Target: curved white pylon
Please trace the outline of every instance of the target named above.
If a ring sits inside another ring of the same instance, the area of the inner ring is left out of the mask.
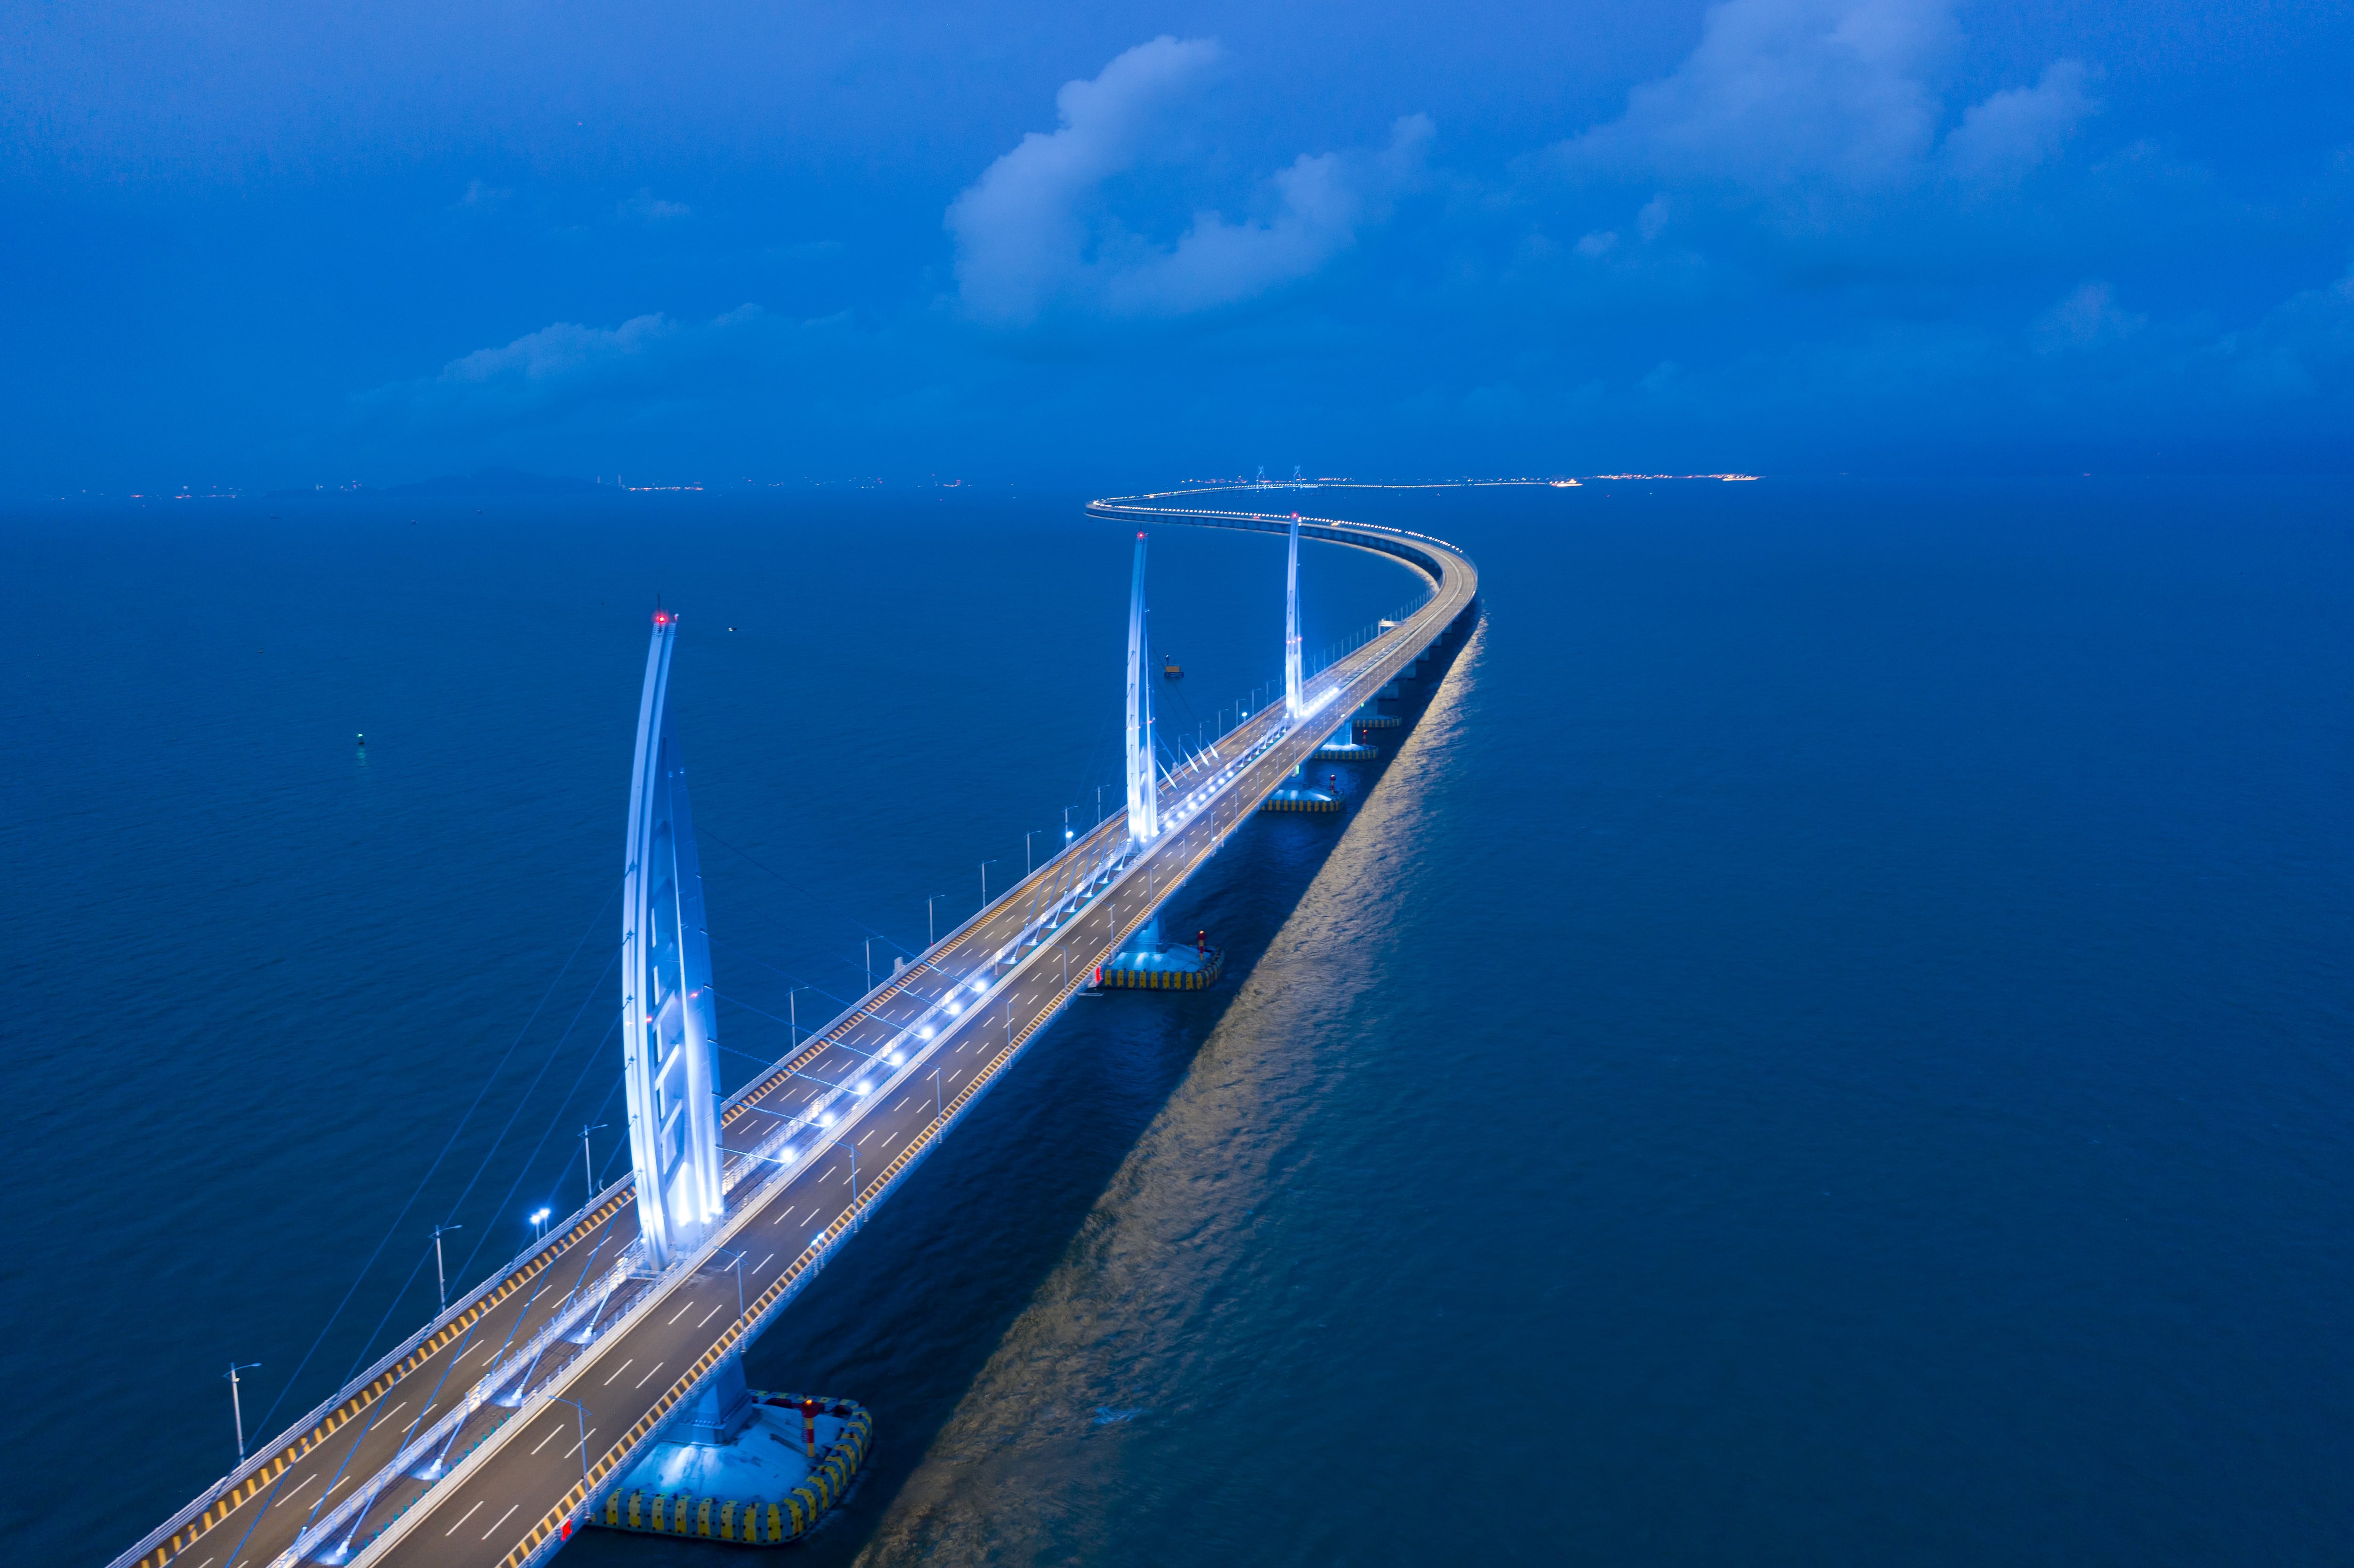
[[[1130,843],[1140,845],[1150,842],[1158,834],[1158,774],[1153,727],[1150,661],[1145,596],[1147,537],[1141,531],[1136,536],[1132,577],[1128,655],[1126,735],[1126,800]]]
[[[657,611],[649,652],[633,762],[623,907],[622,996],[628,1114],[641,1229],[651,1260],[659,1266],[696,1245],[722,1211],[721,1163],[717,1140],[716,1022],[703,895],[683,766],[667,706],[667,689],[677,617]]]
[[[1286,638],[1284,656],[1285,697],[1287,715],[1294,724],[1308,715],[1305,698],[1299,592],[1299,557],[1300,514],[1295,511],[1291,515],[1288,535],[1286,599]]]

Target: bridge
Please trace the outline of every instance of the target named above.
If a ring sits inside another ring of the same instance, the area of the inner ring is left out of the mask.
[[[711,972],[689,800],[668,702],[676,617],[656,612],[638,723],[623,896],[622,1018],[632,1169],[480,1288],[449,1308],[116,1560],[111,1568],[293,1568],[299,1563],[524,1568],[556,1552],[656,1439],[721,1427],[744,1394],[740,1354],[1016,1062],[1029,1043],[1246,819],[1367,702],[1475,610],[1476,570],[1446,542],[1387,526],[1216,506],[1214,489],[1095,501],[1091,515],[1136,526],[1127,672],[1125,810],[1071,842],[732,1096],[718,1095]],[[1172,768],[1156,740],[1145,598],[1149,524],[1217,526],[1288,536],[1284,696]],[[1425,603],[1318,673],[1305,670],[1297,590],[1301,539],[1373,551],[1406,564],[1429,586]]]

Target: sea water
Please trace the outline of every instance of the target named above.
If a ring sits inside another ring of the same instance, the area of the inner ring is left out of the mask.
[[[1079,1001],[747,1358],[752,1383],[854,1396],[878,1415],[872,1467],[808,1563],[2301,1563],[2341,1561],[2350,1525],[2349,926],[2352,551],[2342,490],[2306,483],[1766,482],[1285,495],[1274,508],[1396,522],[1459,542],[1482,569],[1481,623],[1381,768],[1347,772],[1350,814],[1254,821],[1170,910],[1235,956],[1215,991]],[[731,1084],[926,937],[962,917],[1115,789],[1129,528],[1084,519],[1072,494],[886,491],[573,503],[196,502],[13,513],[0,527],[14,621],[0,734],[0,887],[15,962],[5,1081],[12,1111],[5,1537],[15,1561],[101,1563],[231,1466],[230,1361],[257,1440],[430,1315],[435,1222],[457,1287],[486,1277],[585,1192],[579,1128],[606,1176],[622,1168],[610,975],[630,746],[652,607],[683,613],[675,697],[702,842]],[[1189,745],[1280,673],[1280,544],[1161,525],[1150,541],[1163,731]],[[1394,564],[1319,548],[1302,562],[1311,653],[1416,596]],[[721,1549],[590,1532],[567,1551],[583,1563],[708,1563]]]

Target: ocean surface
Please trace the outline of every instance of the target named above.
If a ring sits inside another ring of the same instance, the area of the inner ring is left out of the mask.
[[[1482,568],[1482,624],[1379,768],[1346,770],[1347,820],[1257,819],[1171,912],[1238,956],[1214,992],[1081,1000],[749,1355],[751,1383],[855,1396],[878,1413],[876,1462],[799,1563],[2341,1564],[2354,1538],[2354,510],[2342,482],[1796,482],[1317,493],[1302,509],[1404,523],[1459,542]],[[637,690],[655,599],[683,614],[675,698],[702,842],[731,1083],[888,960],[960,918],[1115,779],[1129,536],[1065,494],[882,490],[577,502],[203,502],[16,511],[0,520],[13,635],[0,696],[0,893],[15,979],[1,1040],[16,1243],[0,1264],[7,1560],[101,1564],[233,1463],[227,1365],[244,1361],[248,1429],[275,1431],[431,1310],[431,1224],[452,1222],[451,1271],[479,1280],[583,1193],[579,1128],[608,1171],[620,1144],[610,953]],[[1163,728],[1189,732],[1279,668],[1280,544],[1164,525],[1152,537],[1155,641],[1188,672],[1164,693]],[[1312,649],[1416,595],[1391,563],[1319,548],[1303,564]],[[712,1565],[724,1550],[590,1532],[567,1552],[579,1564]]]

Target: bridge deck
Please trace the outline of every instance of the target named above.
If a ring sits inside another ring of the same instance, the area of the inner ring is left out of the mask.
[[[630,1279],[594,1309],[594,1338],[540,1344],[621,1257],[637,1233],[626,1182],[604,1195],[565,1232],[346,1397],[325,1419],[265,1451],[210,1507],[118,1559],[118,1568],[243,1568],[350,1552],[352,1563],[521,1566],[554,1549],[591,1495],[614,1482],[712,1366],[752,1338],[825,1263],[835,1247],[950,1128],[1084,982],[1341,721],[1471,607],[1477,581],[1469,559],[1437,540],[1318,519],[1311,535],[1399,556],[1432,580],[1433,597],[1405,621],[1313,678],[1307,691],[1318,715],[1293,729],[1278,709],[1257,714],[1166,787],[1161,835],[1140,852],[1126,852],[1124,818],[1105,823],[1023,880],[732,1098],[723,1113],[730,1212],[714,1243],[664,1277]],[[439,1457],[437,1478],[399,1474],[355,1518],[334,1519],[339,1499],[357,1497],[439,1417],[480,1396],[484,1374],[512,1368],[535,1391],[516,1407],[484,1400],[407,1473]],[[1153,497],[1094,505],[1097,515],[1281,531],[1289,518],[1163,506]],[[790,1119],[836,1085],[864,1086],[818,1139],[793,1131]],[[926,1022],[935,1032],[928,1043],[909,1032]],[[790,1141],[795,1162],[774,1163]]]

